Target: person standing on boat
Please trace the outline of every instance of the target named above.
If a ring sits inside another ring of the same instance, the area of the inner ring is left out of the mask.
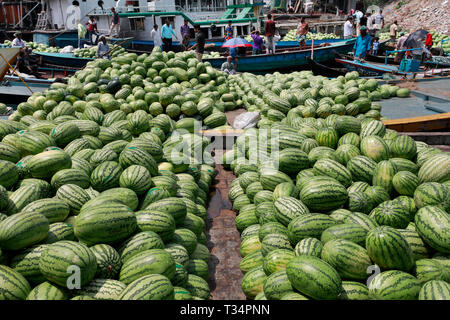
[[[305,46],[306,48],[306,37],[309,30],[309,26],[307,22],[306,21],[305,17],[302,17],[300,23],[298,24],[297,31],[297,37],[299,44],[300,50],[304,49]]]
[[[228,56],[227,59],[227,61],[223,63],[221,67],[221,71],[223,71],[226,73],[231,75],[236,73],[237,64],[236,64],[232,62],[233,58],[232,56]]]
[[[376,55],[378,55],[379,45],[379,38],[377,37],[375,37],[373,42],[372,45],[372,55],[378,56]]]
[[[353,38],[354,31],[353,28],[353,17],[351,16],[350,15],[347,19],[346,23],[344,25],[344,39],[349,39]]]
[[[29,63],[26,58],[26,54],[25,49],[21,49],[17,58],[16,61],[14,70],[17,71],[17,70],[21,73],[25,73],[25,74],[34,76],[37,78],[41,78],[41,76],[38,71],[38,67],[37,64],[31,65]]]
[[[25,42],[22,39],[22,33],[20,32],[16,32],[14,35],[15,37],[12,42],[12,46],[14,47],[18,47],[25,48],[26,46]]]
[[[367,34],[367,27],[363,25],[360,29],[361,34],[358,36],[354,46],[354,56],[355,60],[362,60],[365,58],[366,54],[370,52],[371,46],[371,36]]]
[[[195,44],[187,50],[189,50],[196,49],[195,54],[197,59],[201,62],[204,51],[205,46],[206,38],[204,34],[201,30],[200,25],[196,24],[194,27],[195,36],[196,44]]]
[[[119,34],[120,24],[120,20],[119,16],[114,7],[112,7],[111,10],[113,18],[111,24],[111,25],[108,36],[112,36],[112,33],[115,28],[117,37]]]
[[[400,37],[398,40],[396,49],[399,50],[406,50],[406,48],[404,45],[404,44],[408,37],[404,32],[402,32],[400,33]],[[400,63],[404,56],[405,56],[405,52],[398,52],[394,60],[395,62]]]
[[[261,38],[259,30],[253,30],[251,34],[251,36],[253,40],[253,55],[255,55],[262,54],[263,44],[263,39]]]
[[[354,14],[355,18],[356,28],[357,32],[357,36],[361,35],[360,34],[360,27],[361,27],[360,23],[360,19],[363,17],[363,13],[358,9],[359,10],[356,10]]]
[[[103,36],[100,36],[98,45],[97,46],[96,57],[99,58],[107,59],[111,59],[110,54],[109,56],[110,48],[106,40],[106,37],[102,35]]]
[[[390,27],[390,42],[394,43],[396,42],[398,27],[397,21],[396,19]]]
[[[272,14],[268,14],[268,19],[265,24],[266,47],[266,52],[268,55],[270,51],[273,54],[275,54],[275,44],[274,40],[275,30],[276,26],[274,21],[272,19]]]
[[[367,24],[367,30],[369,34],[371,37],[375,36],[374,32],[373,23],[373,17],[372,17],[370,12],[366,12]]]
[[[188,20],[186,18],[184,21],[184,25],[181,26],[180,31],[182,38],[182,46],[184,50],[187,50],[189,48],[190,38],[190,28],[188,24]]]
[[[155,24],[153,29],[151,32],[151,39],[152,39],[154,43],[154,47],[157,47],[162,48],[162,41],[160,32],[158,30],[158,26],[159,25]]]
[[[224,36],[225,41],[227,41],[233,38],[233,32],[232,21],[230,20],[229,19],[227,27],[225,29],[225,38]]]
[[[166,19],[166,23],[163,26],[161,30],[161,33],[162,41],[164,45],[164,51],[168,52],[172,50],[172,36],[174,36],[178,41],[178,39],[170,23],[170,19]]]
[[[380,10],[378,14],[373,17],[373,24],[375,35],[384,27],[384,17],[382,14],[382,10]]]
[[[93,40],[93,36],[98,34],[97,23],[95,20],[96,19],[92,16],[90,16],[88,22],[87,20],[86,24],[88,27],[87,32],[88,30],[88,37],[91,43],[91,45],[94,45],[98,42]]]

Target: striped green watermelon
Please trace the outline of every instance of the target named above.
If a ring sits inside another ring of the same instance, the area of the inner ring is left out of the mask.
[[[315,238],[305,238],[298,242],[295,247],[294,251],[296,256],[304,255],[308,255],[318,257],[320,258],[323,245],[321,241]]]
[[[169,279],[163,275],[157,274],[151,274],[139,278],[132,282],[123,290],[118,299],[121,300],[169,300],[173,299],[174,293],[173,287]]]
[[[40,242],[47,237],[49,229],[49,223],[46,217],[39,213],[29,212],[25,212],[21,213],[18,213],[11,216],[0,222],[0,248],[11,250],[18,250]]]
[[[0,265],[0,300],[25,300],[30,292],[31,290],[30,284],[28,282],[21,274],[14,270],[4,265]]]
[[[438,154],[432,156],[425,161],[420,168],[418,175],[419,179],[421,183],[428,182],[438,182],[442,183],[450,180],[450,157],[447,152],[446,153]]]
[[[49,223],[60,222],[64,221],[70,213],[70,207],[62,200],[55,198],[48,198],[44,199],[40,199],[30,203],[22,209],[22,212],[32,212],[39,213],[43,215],[48,219]]]
[[[372,264],[367,252],[365,248],[353,242],[342,239],[332,239],[324,244],[321,254],[321,259],[328,263],[333,267],[334,267],[341,277],[345,279],[360,280],[366,279],[368,275],[367,272],[368,267]]]
[[[335,220],[327,215],[323,214],[309,214],[307,215],[303,215],[295,218],[289,223],[288,227],[288,231],[289,239],[291,243],[296,245],[298,242],[306,238],[311,238],[311,237],[319,239],[323,231],[336,224]]]
[[[421,286],[419,281],[413,276],[405,272],[397,270],[392,270],[380,273],[373,278],[368,286],[369,290],[369,296],[371,299],[382,300],[417,300]]]
[[[17,252],[18,253],[11,258],[9,266],[22,275],[31,283],[36,284],[42,283],[46,280],[40,271],[39,266],[39,260],[41,255],[44,250],[49,245],[46,244],[42,245],[38,245],[27,248]]]
[[[448,240],[450,237],[450,219],[449,214],[437,206],[426,206],[418,210],[414,220],[418,234],[420,235],[425,242],[433,248],[443,253],[450,253],[450,244]]]
[[[286,226],[296,217],[310,213],[308,209],[303,202],[299,200],[292,197],[282,197],[274,201],[275,215],[276,219],[281,223]]]
[[[266,281],[267,277],[263,270],[262,265],[251,270],[244,275],[241,282],[241,286],[242,290],[247,297],[247,298],[254,299],[259,292],[263,291],[264,282]]]
[[[143,276],[151,274],[160,274],[170,279],[174,278],[175,272],[175,263],[171,255],[163,249],[150,249],[137,254],[126,261],[121,268],[119,280],[127,285],[140,278]]]
[[[164,249],[164,243],[159,235],[152,231],[145,231],[136,234],[130,238],[127,239],[121,246],[118,251],[119,252],[121,261],[124,262],[126,261],[135,255],[143,251],[153,249]]]
[[[425,283],[420,290],[418,298],[420,300],[450,300],[450,286],[447,282],[438,280],[432,280]]]
[[[365,243],[368,230],[361,226],[361,225],[349,223],[341,223],[330,227],[324,230],[321,235],[321,243],[325,244],[329,241],[337,239],[347,240],[365,247]]]
[[[64,287],[75,284],[73,278],[70,276],[79,271],[79,284],[82,286],[91,281],[95,275],[97,267],[97,262],[95,256],[91,250],[84,244],[72,241],[60,241],[50,245],[43,251],[39,260],[39,268],[44,277],[51,282]]]
[[[67,291],[47,281],[35,287],[31,290],[26,299],[27,300],[68,300],[69,296]]]
[[[114,279],[119,273],[122,263],[121,258],[118,252],[112,247],[108,245],[104,244],[98,244],[89,248],[94,254],[96,258],[97,262],[97,268],[96,277],[104,279]]]
[[[78,295],[83,295],[91,297],[97,300],[117,300],[121,294],[127,286],[123,283],[119,281],[111,279],[105,279],[101,278],[99,279],[95,279],[90,282],[77,291]]]
[[[342,288],[341,292],[338,297],[339,300],[369,300],[369,289],[363,284],[358,282],[350,281],[342,281]]]
[[[347,201],[348,197],[347,191],[343,185],[333,178],[327,178],[329,179],[317,180],[311,180],[306,183],[300,193],[300,199],[310,210],[324,212],[339,208],[341,206]]]
[[[386,226],[381,226],[373,229],[368,232],[366,240],[366,249],[371,259],[382,268],[389,269],[394,269],[408,271],[413,267],[414,263],[413,255],[410,247],[407,241],[403,238],[402,234],[392,227]]]
[[[76,240],[75,237],[73,228],[71,225],[64,222],[55,222],[57,223],[50,224],[49,227],[49,231],[47,236],[44,242],[48,244],[49,244],[64,240],[68,240],[72,241]]]
[[[70,169],[72,164],[70,156],[66,152],[58,150],[51,150],[49,151],[41,152],[32,157],[27,163],[27,169],[34,178],[49,178],[55,173],[63,169]]]
[[[286,272],[292,286],[301,293],[318,300],[324,300],[337,299],[338,296],[341,290],[341,279],[338,273],[334,268],[324,261],[314,256],[303,255],[294,257],[287,265]]]
[[[386,225],[395,228],[403,229],[406,228],[410,221],[410,213],[407,207],[406,207],[397,201],[385,201],[372,210],[370,216],[374,218],[376,222],[380,225]]]
[[[268,276],[265,280],[263,286],[263,290],[265,297],[269,300],[278,300],[285,294],[293,291],[293,289],[285,270],[281,270],[276,272],[275,272]]]
[[[210,296],[210,290],[207,282],[202,278],[198,276],[192,274],[188,274],[188,282],[186,286],[186,289],[190,292],[193,297],[195,297],[203,299],[208,299]]]
[[[143,210],[135,212],[138,228],[142,231],[152,231],[156,233],[160,236],[163,241],[171,240],[174,234],[175,230],[175,221],[173,217],[170,213],[151,210]]]

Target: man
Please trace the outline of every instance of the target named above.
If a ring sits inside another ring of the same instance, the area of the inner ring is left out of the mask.
[[[384,26],[384,17],[382,14],[382,10],[380,10],[378,14],[373,17],[373,26],[375,34],[376,35]]]
[[[38,65],[36,64],[30,65],[29,61],[27,59],[26,48],[22,49],[21,49],[17,58],[14,70],[19,72],[22,73],[35,76],[37,78],[41,78],[41,76],[38,71]]]
[[[166,19],[166,23],[163,26],[161,30],[161,35],[162,41],[164,45],[164,51],[168,52],[172,50],[172,36],[174,36],[178,41],[178,39],[175,33],[174,32],[169,19]]]
[[[368,12],[366,13],[367,21],[367,30],[370,36],[375,36],[373,28],[373,20],[371,15],[372,14]]]
[[[395,43],[396,41],[398,28],[397,21],[396,19],[390,27],[390,42]]]
[[[105,36],[101,35],[103,36],[100,36],[98,45],[97,46],[96,57],[99,58],[107,59],[111,59],[110,54],[109,56],[110,49],[109,45],[107,43]]]
[[[344,25],[344,39],[348,39],[352,38],[354,33],[353,26],[353,17],[351,16],[350,15],[347,19],[346,23]]]
[[[225,35],[224,37],[225,41],[229,40],[233,38],[233,32],[232,21],[230,20],[229,19],[227,27],[225,29]]]
[[[97,42],[97,38],[96,41],[93,40],[93,36],[98,34],[97,24],[94,17],[92,16],[90,16],[88,22],[87,20],[86,24],[88,27],[87,32],[88,30],[88,36],[89,40],[91,43],[91,45],[95,45]]]
[[[180,31],[182,38],[182,44],[183,50],[187,50],[189,46],[190,40],[190,29],[188,25],[188,20],[185,19],[184,21],[184,25],[181,26]]]
[[[360,30],[361,24],[360,26],[360,21],[363,16],[363,13],[358,9],[357,11],[356,9],[354,16],[355,16],[355,20],[356,26],[357,36],[361,35],[360,34]]]
[[[159,25],[155,24],[153,29],[151,32],[151,38],[154,42],[154,47],[157,47],[162,48],[162,41],[160,32],[158,30],[158,26]]]
[[[292,5],[290,5],[288,11],[289,14],[291,14],[295,13],[294,9]]]
[[[268,19],[265,24],[266,47],[266,52],[268,55],[270,51],[273,55],[275,52],[275,44],[274,40],[275,30],[275,23],[272,19],[272,14],[268,14]]]
[[[255,55],[262,54],[263,42],[263,41],[258,30],[253,30],[251,34],[251,36],[253,40],[253,55]]]
[[[25,48],[26,46],[25,42],[22,39],[22,33],[20,32],[16,32],[14,35],[15,37],[12,42],[12,46],[14,47],[18,47]]]
[[[226,73],[231,75],[236,73],[237,64],[236,64],[232,62],[233,58],[234,57],[228,56],[227,59],[227,61],[223,63],[221,67],[221,71],[223,71]]]
[[[363,25],[360,29],[361,34],[358,36],[354,46],[354,56],[355,60],[363,60],[368,52],[370,51],[371,47],[371,38],[367,33],[367,27]]]
[[[111,8],[112,15],[113,17],[109,33],[110,34],[107,36],[111,36],[114,29],[116,30],[116,34],[118,37],[119,33],[120,23],[120,19],[118,13],[119,12],[116,12],[115,8]]]
[[[196,44],[189,48],[188,50],[196,49],[195,54],[198,60],[201,62],[204,51],[206,38],[202,31],[201,30],[200,25],[196,24],[198,25],[194,25],[195,38]]]
[[[304,49],[304,48],[306,45],[306,36],[309,30],[309,26],[304,17],[302,17],[300,22],[297,28],[297,36],[299,44],[300,50]]]
[[[400,33],[400,37],[398,40],[396,49],[399,50],[406,50],[406,48],[404,45],[404,44],[408,37],[404,32],[402,32]],[[400,63],[405,55],[405,52],[397,52],[396,56],[394,60],[396,63]]]

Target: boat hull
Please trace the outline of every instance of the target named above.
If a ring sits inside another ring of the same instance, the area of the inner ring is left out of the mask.
[[[273,71],[293,70],[305,68],[309,68],[308,58],[312,57],[312,50],[298,50],[300,51],[283,52],[270,55],[267,54],[238,57],[237,71],[240,72],[263,73]],[[347,53],[354,45],[353,39],[342,43],[336,43],[328,46],[315,49],[313,54],[315,62],[324,62],[333,60],[336,56],[337,53]],[[215,68],[220,68],[222,64],[226,61],[226,57],[222,57],[218,58],[203,59],[204,62],[208,62]]]
[[[76,57],[71,53],[55,53],[37,52],[33,52],[42,58],[42,62],[45,64],[64,66],[69,66],[77,68],[81,68],[85,66],[89,61],[95,60],[91,58]]]

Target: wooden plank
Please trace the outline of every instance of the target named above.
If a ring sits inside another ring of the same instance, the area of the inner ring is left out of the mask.
[[[445,113],[441,114],[409,118],[390,120],[384,120],[383,122],[387,128],[395,130],[401,132],[420,132],[436,130],[441,129],[448,129],[450,126],[450,113]]]

